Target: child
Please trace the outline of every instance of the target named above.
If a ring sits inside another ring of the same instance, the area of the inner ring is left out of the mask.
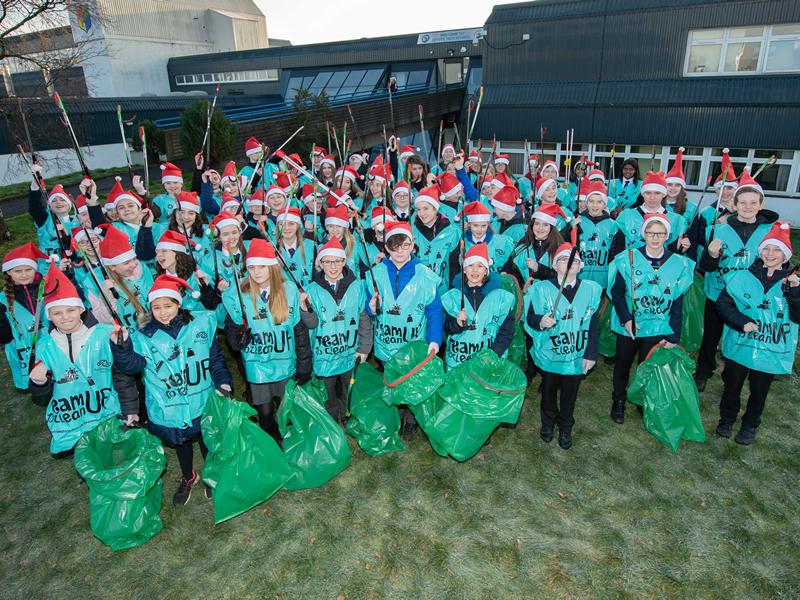
[[[516,300],[511,293],[501,288],[500,274],[490,272],[487,244],[475,244],[465,254],[463,273],[455,276],[451,288],[442,297],[442,304],[445,311],[445,331],[448,335],[445,353],[445,359],[448,369],[457,366],[483,348],[491,348],[499,357],[505,357],[513,336],[515,323],[515,316],[512,309]],[[462,277],[464,277],[463,292],[462,297]],[[464,298],[463,309],[460,303]]]
[[[317,260],[322,270],[315,273],[313,282],[308,286],[308,302],[301,302],[301,318],[310,331],[314,374],[325,383],[328,393],[326,408],[333,418],[340,422],[344,420],[347,408],[345,404],[351,374],[356,362],[365,362],[372,348],[373,325],[365,309],[365,289],[345,264],[347,255],[337,238],[333,238],[320,249]],[[314,312],[309,312],[309,303]]]
[[[15,386],[19,390],[27,390],[29,386],[29,362],[36,310],[36,299],[42,276],[38,271],[39,265],[38,260],[47,260],[48,256],[41,252],[31,241],[24,245],[13,249],[4,256],[2,266],[5,280],[4,293],[0,298],[3,309],[0,313],[0,343],[5,344],[5,352]],[[48,326],[47,316],[42,313],[40,327],[46,331]]]
[[[670,222],[664,213],[645,214],[640,236],[645,239],[645,245],[636,249],[632,248],[619,254],[610,265],[608,279],[608,289],[613,305],[611,328],[617,334],[616,357],[614,367],[611,418],[615,423],[623,423],[630,369],[636,356],[640,363],[653,347],[664,339],[669,348],[679,343],[682,321],[682,297],[692,284],[695,263],[683,256],[666,249],[665,243],[670,234]]]
[[[157,196],[153,199],[153,203],[158,211],[158,222],[164,224],[168,223],[173,212],[178,204],[177,198],[183,188],[183,175],[181,169],[171,163],[167,162],[159,166],[162,172],[161,182],[166,192]],[[139,194],[144,192],[140,189]]]
[[[253,239],[248,250],[245,261],[247,275],[238,288],[234,283],[223,292],[222,301],[227,313],[224,326],[226,339],[235,352],[241,352],[250,402],[258,411],[259,425],[280,443],[280,436],[275,420],[275,413],[289,379],[294,376],[302,384],[311,376],[310,355],[307,329],[300,323],[300,293],[293,283],[284,280],[282,271],[272,245],[263,239]]]
[[[201,480],[193,467],[193,441],[198,439],[202,455],[206,457],[207,449],[203,442],[200,422],[208,395],[216,387],[221,394],[232,396],[232,379],[216,337],[216,320],[212,312],[199,312],[193,315],[181,307],[183,300],[182,289],[191,290],[184,280],[168,275],[157,277],[148,293],[151,321],[129,336],[126,329],[122,330],[121,342],[112,346],[115,362],[123,372],[132,375],[144,372],[145,395],[150,431],[167,445],[175,448],[182,475],[178,488],[173,497],[173,506],[188,504],[193,487]],[[211,489],[206,486],[206,496],[211,497]]]
[[[451,223],[440,211],[441,206],[438,187],[434,185],[423,189],[419,192],[414,200],[415,214],[412,224],[412,230],[417,247],[417,257],[421,263],[430,268],[440,279],[439,293],[442,294],[447,291],[449,282],[451,278],[450,271],[451,257],[458,247],[461,236],[460,228]]]
[[[474,244],[485,242],[487,246],[492,270],[499,272],[509,272],[511,265],[507,265],[512,259],[512,252],[514,248],[514,243],[509,237],[495,232],[490,224],[491,212],[483,203],[476,201],[465,205],[461,218],[467,218],[467,230],[465,236],[466,251]]]
[[[44,310],[52,326],[50,333],[39,338],[36,349],[36,362],[30,373],[31,389],[34,396],[50,397],[45,418],[52,435],[50,451],[55,454],[71,451],[83,434],[93,429],[102,422],[124,412],[128,425],[137,421],[138,403],[134,401],[121,408],[117,390],[120,383],[115,377],[110,337],[113,332],[113,326],[99,324],[85,311],[83,302],[72,282],[53,264],[46,274],[44,304]]]
[[[581,258],[571,243],[564,243],[557,250],[554,261],[555,273],[551,279],[534,283],[525,295],[526,316],[525,327],[533,341],[530,355],[542,374],[541,395],[541,420],[540,437],[547,443],[552,442],[555,424],[559,427],[559,446],[566,450],[572,446],[571,432],[575,421],[573,415],[580,382],[596,362],[599,346],[599,318],[597,313],[602,295],[602,287],[593,281],[576,279],[582,266]]]
[[[512,259],[518,279],[526,289],[534,280],[546,280],[551,278],[553,274],[552,266],[556,251],[564,241],[557,228],[558,216],[564,214],[558,204],[546,204],[540,206],[533,214],[530,224],[524,236],[512,251]]]
[[[610,259],[611,244],[617,231],[616,221],[612,219],[608,211],[608,198],[602,181],[590,184],[586,198],[587,209],[572,223],[571,227],[578,227],[578,238],[582,262],[582,267],[579,275],[580,279],[591,280],[605,287],[608,279],[608,267]]]
[[[720,404],[720,420],[716,430],[719,436],[729,438],[740,409],[740,396],[745,380],[749,380],[749,397],[739,431],[735,437],[737,443],[748,446],[755,438],[770,386],[776,374],[791,375],[798,342],[798,324],[800,320],[800,282],[791,269],[790,260],[792,253],[789,223],[775,222],[758,247],[759,257],[748,269],[732,271],[725,276],[725,287],[720,293],[717,304],[720,315],[725,324],[722,340],[722,353],[726,363],[723,375],[724,387]]]
[[[314,246],[312,241],[304,238],[300,208],[290,207],[277,217],[276,223],[278,228],[276,235],[279,250],[291,272],[302,285],[306,285],[311,281],[313,272]]]

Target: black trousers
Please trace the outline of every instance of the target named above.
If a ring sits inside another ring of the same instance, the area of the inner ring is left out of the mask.
[[[328,396],[325,407],[329,414],[338,422],[342,422],[345,417],[347,410],[346,402],[352,370],[352,369],[341,374],[319,378],[326,386]]]
[[[697,365],[695,377],[699,379],[707,379],[711,377],[716,369],[717,363],[717,349],[719,345],[723,330],[723,322],[716,309],[716,303],[706,298],[704,312],[704,332],[698,354]]]
[[[629,380],[631,367],[634,361],[642,362],[653,347],[665,338],[658,336],[632,339],[626,335],[618,335],[616,341],[616,355],[612,378],[613,384],[612,401],[616,403],[625,403],[627,396],[627,387]]]
[[[560,430],[571,430],[575,421],[573,414],[579,387],[584,375],[564,375],[541,371],[542,378],[541,383],[541,401],[540,410],[542,427],[551,428],[557,424]]]
[[[741,393],[745,380],[749,380],[749,396],[745,411],[742,417],[742,427],[758,428],[760,422],[769,389],[774,378],[774,374],[767,373],[750,369],[730,359],[726,359],[722,377],[724,385],[722,396],[720,402],[720,421],[732,424],[737,419],[741,404]]]
[[[191,479],[193,472],[193,447],[194,439],[175,446],[176,453],[183,478],[188,480]],[[204,459],[207,456],[208,450],[201,435],[198,439],[201,453]]]

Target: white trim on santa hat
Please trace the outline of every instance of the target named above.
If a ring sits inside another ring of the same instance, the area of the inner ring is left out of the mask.
[[[537,186],[536,191],[536,196],[538,199],[542,199],[542,195],[547,188],[552,185],[557,187],[557,182],[551,178],[546,178],[540,181],[543,181]]]
[[[384,237],[384,244],[390,238],[396,235],[404,235],[409,238],[413,240],[413,233],[405,227],[401,226],[391,228],[385,232]]]
[[[442,191],[442,195],[447,198],[451,198],[452,197],[460,194],[463,189],[463,184],[459,181],[458,184],[452,188],[446,191]]]
[[[473,264],[478,263],[482,264],[489,271],[489,265],[490,261],[487,261],[483,256],[475,254],[476,255],[466,256],[464,260],[464,266],[465,268]]]
[[[669,176],[671,177],[666,177],[666,181],[668,184],[672,183],[676,183],[680,184],[684,187],[686,187],[686,182],[683,178],[675,176]]]
[[[496,163],[494,164],[502,164],[507,165],[510,163],[509,159],[504,157],[499,157],[501,158],[495,158],[494,162]]]
[[[336,179],[341,177],[342,175],[347,178],[354,182],[356,181],[356,176],[349,170],[343,169],[341,168],[335,171],[334,178]]]
[[[658,222],[665,226],[667,235],[667,239],[671,232],[671,223],[665,213],[652,213],[652,215],[645,219],[641,227],[641,237],[644,238],[645,234],[646,227],[652,222]]]
[[[171,250],[180,253],[187,254],[187,250],[185,245],[180,244],[172,242],[163,241],[159,241],[155,248],[156,252],[160,250]]]
[[[52,308],[64,306],[69,307],[84,308],[84,304],[79,297],[67,297],[47,302],[45,302],[45,312],[47,312]]]
[[[656,191],[666,196],[667,195],[667,191],[666,187],[658,183],[650,183],[641,185],[641,192],[642,194],[648,191]]]
[[[121,201],[127,200],[131,200],[135,202],[141,207],[141,201],[135,196],[129,193],[122,193],[117,196],[113,202],[115,208]]]
[[[253,266],[272,266],[280,264],[277,258],[257,256],[250,257],[248,256],[245,260],[246,267]]]
[[[131,249],[120,254],[109,258],[101,257],[101,262],[105,265],[118,265],[133,259],[136,258],[136,254],[132,247]]]
[[[431,196],[420,193],[415,197],[414,202],[414,206],[417,207],[419,202],[427,202],[433,206],[437,211],[439,210],[441,205],[439,201],[435,198]]]
[[[499,189],[505,188],[506,184],[505,182],[497,178],[493,178],[491,182],[492,186],[496,187]]]
[[[348,229],[350,228],[350,224],[348,220],[341,219],[337,217],[325,217],[325,226],[329,225],[340,226]]]
[[[467,219],[467,223],[476,223],[487,222],[487,223],[491,221],[491,214],[484,214],[480,214],[466,215]]]
[[[327,247],[322,247],[319,251],[317,255],[317,262],[321,261],[324,257],[331,257],[343,259],[346,259],[346,253],[344,249]]]
[[[262,147],[263,146],[259,145],[257,146],[245,151],[245,153],[248,157],[256,154],[260,154],[262,150]]]
[[[320,161],[320,166],[325,165],[330,165],[330,166],[335,168],[335,161],[331,158],[322,158]]]
[[[779,248],[784,254],[787,261],[791,258],[793,254],[791,249],[782,241],[774,237],[765,237],[759,245],[758,248],[759,254],[766,245],[773,245]],[[790,229],[790,225],[784,222],[780,224],[780,229],[785,231]]]
[[[64,200],[69,203],[71,202],[71,201],[68,195],[64,193],[56,192],[55,193],[51,193],[48,197],[48,204],[53,202],[56,199],[60,198]]]
[[[302,220],[300,216],[296,214],[287,211],[283,211],[278,215],[276,219],[276,223],[280,223],[284,221],[292,222],[302,226]]]
[[[179,201],[179,207],[181,210],[185,210],[193,212],[200,213],[200,208],[199,204],[196,204],[191,202]]]
[[[2,263],[2,271],[6,272],[14,268],[21,266],[27,266],[33,268],[37,268],[37,261],[29,258],[19,257]]]
[[[173,175],[163,175],[161,179],[162,184],[165,183],[183,183],[183,179],[180,177]]]
[[[219,233],[222,228],[228,226],[233,225],[241,230],[241,224],[239,220],[234,218],[224,218],[213,225]]]
[[[162,298],[168,298],[172,299],[176,301],[180,304],[182,304],[183,298],[179,290],[176,290],[168,288],[160,288],[153,290],[148,293],[148,303],[152,303],[155,299]]]
[[[553,265],[555,265],[559,258],[563,256],[569,257],[572,251],[572,248],[566,249],[556,253],[553,260]],[[576,251],[575,260],[582,263],[582,258],[579,251]]]

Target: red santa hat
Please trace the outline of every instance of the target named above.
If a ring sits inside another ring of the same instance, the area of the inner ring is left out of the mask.
[[[538,164],[540,159],[538,154],[536,153],[530,153],[528,157],[528,162],[530,163],[532,162]]]
[[[513,180],[509,177],[507,173],[503,172],[504,173],[497,173],[492,180],[492,185],[497,188],[501,189],[506,186],[513,186],[514,184]]]
[[[587,176],[590,181],[605,181],[605,175],[601,170],[597,168],[592,168],[589,172]]]
[[[29,242],[13,249],[6,254],[3,259],[2,270],[6,272],[16,267],[25,266],[36,269],[38,265],[37,259],[47,260],[49,257],[39,250],[32,242]]]
[[[480,154],[477,150],[473,150],[469,153],[467,161],[468,160],[469,161],[480,163],[481,158]]]
[[[375,163],[371,166],[368,173],[371,180],[377,180],[384,183],[391,179],[391,170],[389,166],[383,164],[381,160],[379,165],[377,159]]]
[[[327,154],[323,156],[323,157],[320,161],[320,166],[327,165],[328,165],[333,168],[335,168],[336,164],[333,155]]]
[[[77,243],[86,238],[87,233],[92,234],[99,238],[110,225],[106,224],[102,224],[96,228],[85,228],[80,225],[77,225],[72,228],[70,232],[71,236],[71,249],[78,251]],[[94,259],[94,252],[89,256]]]
[[[127,236],[115,227],[111,226],[106,231],[105,235],[99,245],[101,260],[104,265],[117,265],[136,258],[136,254]]]
[[[327,155],[327,151],[325,148],[315,145],[313,151],[313,155],[316,156],[323,156]]]
[[[294,163],[299,166],[303,167],[305,166],[300,155],[297,153],[293,153],[288,155],[288,158]]]
[[[418,149],[413,145],[403,145],[401,148],[400,159],[407,158],[415,154]]]
[[[73,198],[66,192],[61,184],[57,184],[53,186],[48,195],[48,204],[59,198],[64,200],[71,204]]]
[[[364,163],[363,153],[355,151],[357,152],[355,152],[350,153],[348,161],[350,162],[354,160],[356,160],[359,164]]]
[[[275,222],[279,224],[283,222],[292,222],[302,226],[301,212],[299,208],[293,207],[288,207],[287,210],[282,211],[277,217]]]
[[[199,213],[200,213],[200,204],[196,192],[181,191],[177,197],[179,209]]]
[[[551,167],[558,173],[560,169],[559,170],[559,166],[555,161],[551,160],[546,160],[542,166],[542,171],[549,167]]]
[[[750,174],[749,168],[744,168],[738,183],[737,192],[747,190],[757,191],[763,198],[764,194],[764,191],[762,187]]]
[[[226,211],[222,211],[211,221],[210,226],[213,227],[218,237],[222,228],[229,226],[234,226],[241,230],[243,224],[231,213]]]
[[[446,172],[441,175],[439,185],[442,195],[446,198],[452,198],[457,196],[463,191],[463,186],[456,176],[451,173]]]
[[[325,218],[325,226],[331,225],[344,227],[350,229],[350,224],[347,206],[343,204],[338,204],[337,206],[326,209]]]
[[[301,190],[301,197],[303,202],[307,204],[311,202],[315,199],[316,195],[316,186],[312,183],[304,184]]]
[[[235,161],[229,161],[225,166],[221,175],[220,184],[222,186],[224,186],[226,182],[238,183]]]
[[[516,188],[512,186],[506,186],[495,193],[491,201],[492,206],[500,210],[513,213],[516,209],[516,205],[521,202]]]
[[[372,209],[371,216],[371,227],[376,230],[383,228],[385,223],[387,223],[396,221],[396,217],[390,209],[380,206],[376,206]]]
[[[246,206],[250,207],[258,205],[264,205],[266,198],[265,190],[263,188],[259,188],[254,192],[250,195],[246,202]],[[267,189],[275,188],[280,194],[282,194],[285,198],[285,194],[282,189],[274,185]]]
[[[607,206],[608,202],[607,190],[603,182],[604,181],[594,181],[589,184],[585,191],[585,199],[588,201],[589,198],[594,195],[598,195],[603,201]]]
[[[274,247],[270,242],[262,238],[254,238],[250,243],[246,256],[245,264],[247,267],[254,266],[273,266],[279,264]]]
[[[128,200],[132,200],[138,204],[141,207],[143,203],[141,198],[133,192],[124,190],[121,184],[121,179],[118,175],[115,179],[115,183],[108,195],[106,204],[116,208],[118,203]]]
[[[255,155],[260,154],[262,150],[262,145],[256,138],[252,136],[246,140],[245,145],[245,153],[248,157]]]
[[[74,204],[78,214],[88,214],[88,207],[86,198],[83,194],[79,194],[75,199]]]
[[[330,208],[337,206],[345,206],[349,208],[349,204],[352,200],[350,194],[342,189],[335,190],[331,190],[326,198],[326,205]]]
[[[539,206],[533,214],[532,218],[550,224],[551,226],[555,226],[557,222],[557,216],[560,216],[566,220],[566,215],[559,205],[554,203],[544,204]]]
[[[183,235],[172,230],[167,230],[161,235],[155,248],[156,251],[163,250],[171,250],[179,253],[188,254],[187,249],[187,238]]]
[[[494,162],[497,164],[509,165],[510,161],[509,156],[508,154],[503,154],[499,153],[497,154],[496,154]]]
[[[394,200],[396,194],[401,193],[405,193],[410,195],[410,186],[407,181],[403,180],[399,180],[394,187],[391,195]]]
[[[465,268],[473,264],[482,264],[488,271],[492,262],[489,258],[488,253],[488,247],[486,243],[479,243],[473,245],[466,251],[463,266]]]
[[[453,144],[449,143],[445,143],[442,147],[442,157],[447,149],[452,150],[455,154],[455,150]]]
[[[354,168],[349,165],[345,165],[344,167],[336,170],[335,175],[335,179],[338,181],[339,178],[344,177],[349,179],[353,182],[356,182],[359,178],[358,172]]]
[[[183,183],[183,177],[181,169],[169,162],[166,162],[160,166],[162,173],[161,179],[162,183]]]
[[[169,298],[175,300],[179,305],[183,300],[182,288],[187,291],[195,298],[199,297],[199,292],[193,290],[187,282],[183,279],[172,275],[165,274],[157,276],[148,293],[148,303],[152,303],[155,300],[161,298]]]
[[[580,184],[577,193],[577,200],[584,201],[592,183],[588,178],[585,177],[580,179]]]
[[[563,242],[557,249],[553,261],[553,266],[562,257],[566,257],[569,258],[575,245],[569,242]],[[575,257],[575,261],[581,262],[582,260],[579,252],[576,250]]]
[[[346,259],[346,253],[338,238],[333,235],[319,250],[317,256],[317,261],[321,261],[324,257],[331,257],[335,258]]]
[[[289,173],[281,171],[274,174],[274,178],[276,183],[284,192],[284,196],[290,193],[296,180],[296,178]],[[270,194],[270,189],[274,186],[270,186],[267,190],[266,196],[268,197]]]
[[[791,231],[789,223],[777,221],[772,224],[771,228],[759,245],[758,247],[759,253],[766,245],[773,245],[779,248],[784,254],[787,262],[793,254],[790,236]]]
[[[475,201],[467,204],[462,211],[463,215],[466,217],[467,223],[481,223],[483,222],[488,223],[491,219],[491,212],[481,201]]]
[[[55,264],[51,262],[45,277],[44,292],[44,307],[46,314],[51,308],[60,307],[72,307],[83,308],[84,304],[79,295],[77,290],[71,281],[67,277]]]
[[[240,201],[234,196],[226,192],[224,192],[222,196],[220,208],[221,212],[230,212],[237,211],[241,206]]]
[[[738,183],[734,167],[730,159],[730,151],[728,148],[724,148],[722,152],[721,165],[721,172],[714,182],[715,189],[722,187],[727,187],[738,188]],[[723,182],[722,178],[723,172],[725,175],[725,179]]]
[[[554,179],[546,178],[540,178],[536,183],[536,195],[537,199],[541,200],[545,192],[549,186],[557,187],[557,183]]]
[[[385,242],[390,238],[397,235],[404,235],[413,240],[413,235],[410,223],[393,221],[394,222],[387,222],[384,237]]]
[[[666,229],[667,237],[669,237],[672,226],[666,214],[664,213],[649,213],[644,215],[644,220],[641,229],[641,234],[644,239],[645,235],[645,232],[650,223],[657,222],[662,224]]]
[[[287,197],[287,192],[285,188],[281,185],[272,184],[263,192],[265,200],[274,194],[282,196],[285,200]]]
[[[440,191],[439,186],[433,185],[420,190],[414,200],[414,205],[416,208],[420,202],[427,202],[438,211],[440,207]]]
[[[671,169],[666,173],[666,183],[679,184],[685,188],[686,186],[686,182],[683,167],[683,155],[685,151],[685,147],[680,147],[676,156],[675,161]]]
[[[660,171],[658,172],[649,171],[643,181],[641,188],[641,193],[643,194],[648,191],[655,191],[666,196],[667,194],[666,181],[664,173]]]

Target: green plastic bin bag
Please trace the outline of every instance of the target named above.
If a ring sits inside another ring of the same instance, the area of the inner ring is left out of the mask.
[[[157,534],[162,528],[160,513],[162,501],[162,484],[161,477],[166,465],[166,457],[160,440],[144,429],[139,428],[123,429],[119,420],[110,418],[83,435],[75,447],[74,459],[76,470],[86,482],[89,489],[90,523],[93,534],[102,542],[115,551],[127,549],[144,544]]]
[[[350,465],[351,455],[346,436],[343,430],[329,414],[324,406],[327,395],[327,391],[323,383],[315,378],[300,387],[293,380],[288,382],[282,403],[278,412],[277,421],[283,440],[283,453],[295,472],[295,477],[286,487],[290,490],[297,490],[320,487]]]
[[[434,394],[444,381],[444,363],[437,355],[428,353],[428,344],[423,341],[414,341],[407,344],[385,363],[383,381],[385,388],[383,394],[384,401],[389,405],[397,406],[402,405],[414,406],[424,401]]]
[[[356,366],[355,381],[350,392],[349,409],[350,417],[346,426],[346,432],[355,439],[362,451],[371,456],[379,456],[393,452],[404,451],[405,447],[399,436],[400,419],[397,407],[387,405],[383,400],[383,376],[368,362]]]
[[[682,308],[682,324],[680,342],[681,346],[688,352],[695,352],[699,350],[703,335],[704,325],[705,296],[703,286],[703,279],[699,274],[695,274],[693,282],[689,289],[683,297]]]
[[[599,325],[599,354],[605,357],[611,358],[615,357],[616,351],[616,335],[611,329],[611,316],[613,308],[610,300],[606,297],[600,310]]]
[[[434,450],[441,455],[450,456],[459,461],[465,461],[477,453],[496,428],[502,423],[512,424],[518,421],[527,388],[527,380],[523,371],[509,361],[499,357],[490,349],[483,349],[466,361],[448,372],[444,383],[438,390],[435,397],[411,408],[420,426],[428,437]]]
[[[697,388],[693,378],[695,363],[680,347],[666,348],[662,343],[653,348],[647,358],[637,368],[628,388],[628,401],[644,407],[644,427],[661,442],[670,447],[673,452],[677,452],[681,439],[698,442],[706,441],[700,414]]]
[[[202,473],[204,482],[213,488],[214,519],[215,525],[237,516],[266,501],[292,479],[294,473],[275,440],[250,419],[258,412],[245,402],[228,399],[212,391],[207,401],[201,423],[202,435],[208,450]]]

